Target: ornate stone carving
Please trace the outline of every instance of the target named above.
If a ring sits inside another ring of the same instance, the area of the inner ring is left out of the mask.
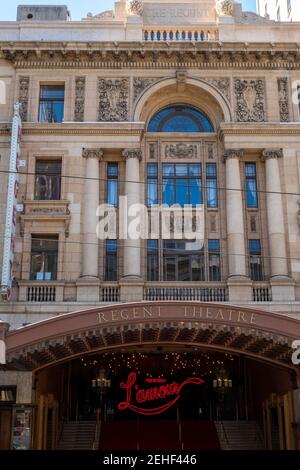
[[[19,79],[19,94],[20,110],[20,114],[22,121],[26,122],[28,117],[28,106],[29,90],[30,78],[27,76],[21,76]]]
[[[80,77],[76,77],[75,80],[75,98],[74,117],[74,121],[77,122],[83,122],[84,120],[85,97],[85,94],[86,78],[82,76]]]
[[[234,0],[217,0],[216,5],[216,10],[218,14],[219,15],[231,15],[233,14],[234,6]]]
[[[141,149],[124,149],[122,153],[122,155],[124,158],[126,160],[130,158],[137,158],[140,162],[142,159],[142,153]]]
[[[231,158],[235,158],[239,159],[242,158],[243,154],[243,150],[241,149],[228,149],[224,151],[223,160],[226,161],[226,160]]]
[[[100,148],[83,148],[82,153],[82,157],[85,158],[89,159],[90,158],[95,158],[99,160],[101,160],[103,156],[104,151]]]
[[[176,143],[178,144],[174,144],[166,145],[165,150],[165,158],[197,158],[198,154],[198,152],[197,145],[190,145],[183,143]]]
[[[127,3],[127,9],[130,14],[141,16],[143,15],[143,5],[142,0],[129,0]]]
[[[283,157],[283,153],[282,149],[265,149],[262,153],[262,160],[264,161],[268,159],[281,158]]]
[[[208,79],[207,82],[213,85],[230,101],[230,79],[228,78],[224,78],[222,79]]]
[[[244,80],[236,79],[235,82],[236,108],[236,113],[237,121],[242,122],[261,122],[265,121],[265,85],[264,80],[259,79],[255,80]]]
[[[289,122],[290,120],[289,109],[289,105],[288,84],[288,78],[281,78],[277,80],[278,88],[279,107],[280,115],[280,121],[283,122]]]
[[[129,104],[129,81],[125,77],[120,79],[99,79],[98,86],[99,100],[98,121],[124,121],[128,120]]]
[[[145,78],[141,78],[143,77],[139,78],[134,78],[133,82],[134,94],[134,101],[135,101],[141,96],[144,91],[154,83],[158,80],[157,79]]]
[[[239,23],[243,23],[247,24],[252,23],[256,23],[260,24],[264,23],[268,23],[270,24],[271,22],[275,23],[275,21],[268,19],[270,18],[260,16],[253,12],[242,12],[240,16],[235,17],[235,22]]]

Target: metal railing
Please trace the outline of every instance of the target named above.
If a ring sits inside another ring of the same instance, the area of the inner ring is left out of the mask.
[[[191,301],[214,302],[224,302],[228,301],[228,290],[227,286],[223,285],[217,286],[205,286],[175,287],[171,287],[167,286],[163,287],[161,285],[149,285],[144,288],[144,300],[151,301],[166,300]]]

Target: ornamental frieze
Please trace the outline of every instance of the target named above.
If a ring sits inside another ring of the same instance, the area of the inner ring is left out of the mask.
[[[164,155],[165,153],[165,158],[175,158],[179,159],[190,158],[197,158],[198,156],[198,147],[197,145],[182,143],[178,143],[174,144],[166,145],[165,148]]]
[[[19,99],[18,97],[20,104],[20,116],[23,122],[26,122],[28,118],[28,106],[29,92],[30,78],[27,76],[21,76],[19,79]]]
[[[279,105],[280,121],[283,122],[288,122],[290,121],[289,108],[289,103],[288,82],[288,78],[284,77],[286,78],[281,78],[277,80],[278,88],[278,97]]]
[[[83,122],[84,120],[85,97],[86,78],[82,76],[75,78],[75,96],[74,117],[74,121],[77,122]]]
[[[129,80],[126,78],[122,78],[118,79],[99,79],[98,84],[99,107],[98,110],[98,121],[127,121],[129,113]]]
[[[220,79],[210,79],[206,80],[209,84],[213,85],[226,97],[229,102],[230,100],[230,79],[228,78],[224,78]]]
[[[142,95],[144,91],[156,82],[158,80],[155,78],[144,78],[140,77],[142,78],[134,78],[133,82],[133,86],[134,94],[133,92],[134,100],[135,101]]]
[[[235,83],[234,90],[235,88],[236,112],[236,118],[238,122],[262,122],[266,120],[265,105],[265,84],[264,80],[260,79],[254,80],[245,80],[235,79]]]

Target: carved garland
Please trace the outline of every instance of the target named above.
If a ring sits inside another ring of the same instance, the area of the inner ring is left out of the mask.
[[[152,78],[145,78],[139,77],[141,78],[134,78],[133,82],[134,96],[134,101],[136,101],[142,94],[147,88],[154,84],[157,80],[158,79]]]
[[[236,79],[235,82],[236,114],[237,122],[262,122],[266,120],[265,111],[265,84],[264,80],[260,79],[254,80],[244,80]]]
[[[98,84],[99,103],[98,114],[98,121],[127,121],[129,113],[129,80],[125,77],[120,79],[99,79]]]
[[[75,98],[74,117],[74,121],[77,122],[83,122],[84,120],[85,97],[86,78],[82,76],[75,78]]]
[[[26,122],[28,118],[28,104],[29,92],[30,78],[27,76],[21,76],[19,79],[19,101],[21,106],[20,107],[20,115],[23,122]]]
[[[290,120],[289,105],[288,82],[288,78],[281,78],[277,80],[278,88],[279,109],[280,115],[280,121],[283,122],[289,122]]]

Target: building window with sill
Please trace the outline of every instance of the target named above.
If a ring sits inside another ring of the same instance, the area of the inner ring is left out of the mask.
[[[39,122],[60,123],[63,121],[64,113],[64,103],[65,89],[64,85],[41,85],[40,89],[39,108]]]
[[[259,239],[252,239],[248,241],[249,255],[249,262],[250,278],[254,281],[262,281],[263,279],[262,259],[261,254],[261,243]]]
[[[118,207],[118,196],[119,192],[118,183],[118,164],[116,163],[108,163],[107,168],[107,204],[113,207]]]
[[[60,200],[61,196],[61,160],[36,160],[35,181],[35,191],[34,196],[35,200]]]
[[[31,256],[31,272],[30,276],[31,280],[40,281],[53,281],[57,279],[58,250],[58,235],[32,235]]]
[[[115,240],[109,239],[111,240],[106,240],[105,269],[105,280],[107,281],[114,282],[118,280],[118,245],[117,240]]]
[[[258,208],[258,198],[257,181],[256,164],[254,163],[245,163],[245,184],[246,198],[246,202],[247,208]]]

